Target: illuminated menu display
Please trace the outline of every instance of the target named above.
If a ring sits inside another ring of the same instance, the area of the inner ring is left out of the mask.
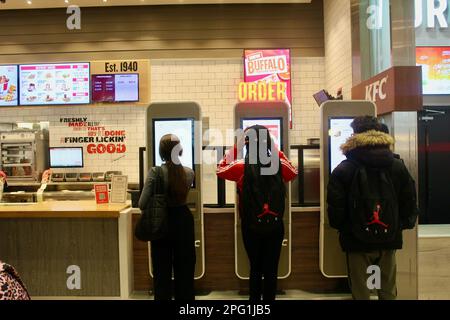
[[[92,98],[93,102],[126,102],[139,101],[139,79],[138,74],[117,74],[113,75],[92,75]]]
[[[115,75],[92,75],[92,98],[93,102],[115,102]]]
[[[18,104],[17,87],[17,65],[7,66],[0,65],[0,106],[15,106]]]
[[[450,47],[416,47],[416,63],[418,66],[422,66],[423,88],[423,93],[429,95],[446,95],[450,94]]]
[[[19,65],[20,91],[20,105],[58,105],[65,104],[86,104],[90,103],[90,67],[89,63],[66,63],[62,64],[49,64]]]

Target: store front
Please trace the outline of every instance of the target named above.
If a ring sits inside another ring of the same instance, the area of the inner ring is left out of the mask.
[[[234,239],[226,236],[234,232],[235,185],[217,179],[215,172],[216,162],[233,142],[233,136],[227,135],[227,130],[233,128],[233,108],[239,101],[239,85],[244,79],[243,51],[247,48],[290,48],[290,54],[290,150],[286,150],[296,165],[302,167],[302,175],[293,183],[291,229],[288,259],[279,290],[297,289],[319,294],[348,291],[345,279],[326,279],[317,266],[319,216],[318,145],[308,143],[318,139],[320,123],[317,107],[312,95],[325,86],[324,11],[322,1],[315,0],[308,4],[216,6],[163,6],[82,8],[81,29],[68,29],[63,18],[71,17],[60,9],[1,11],[2,21],[13,22],[5,32],[15,37],[5,42],[1,55],[1,73],[9,81],[1,103],[1,126],[4,155],[1,169],[8,174],[8,182],[3,191],[1,214],[4,240],[25,234],[34,235],[27,228],[37,223],[63,242],[65,229],[77,224],[83,232],[71,229],[71,243],[80,247],[80,254],[61,260],[59,255],[45,256],[61,247],[55,242],[55,249],[45,245],[47,240],[41,239],[35,243],[42,249],[38,270],[55,274],[55,286],[42,286],[34,272],[36,265],[25,266],[31,259],[30,252],[13,250],[3,240],[2,257],[21,270],[33,296],[98,296],[127,298],[137,292],[147,292],[153,290],[147,243],[132,239],[133,225],[139,217],[139,210],[131,208],[131,191],[126,203],[116,205],[110,214],[88,214],[96,208],[81,210],[83,203],[95,203],[94,185],[111,184],[113,175],[127,176],[128,190],[139,190],[141,149],[146,147],[146,109],[151,103],[193,101],[201,107],[203,131],[202,158],[215,160],[203,162],[201,179],[204,236],[198,239],[205,256],[204,267],[199,269],[196,286],[200,292],[235,290],[245,292],[248,283],[236,274]],[[84,232],[96,235],[107,232],[111,247],[100,249],[115,253],[101,258],[104,263],[97,267],[89,264],[98,249],[83,251],[88,244],[81,240]],[[72,265],[80,267],[82,283],[103,273],[111,286],[100,292],[93,286],[66,286]],[[30,131],[30,147],[37,146],[37,158],[16,153],[14,135],[20,130]],[[48,213],[15,215],[18,201],[32,211],[36,203],[42,206],[53,202],[62,206],[49,218]],[[43,188],[41,181],[48,174],[49,180]],[[25,247],[29,238],[16,242]],[[22,169],[30,161],[30,171]],[[309,183],[314,189],[302,187]],[[280,98],[280,94],[273,94],[274,99]],[[75,79],[73,84],[64,79]]]

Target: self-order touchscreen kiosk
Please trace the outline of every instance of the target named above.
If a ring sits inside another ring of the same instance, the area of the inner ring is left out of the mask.
[[[269,131],[276,146],[288,156],[289,154],[289,136],[288,132],[289,124],[289,110],[287,104],[283,102],[275,102],[271,103],[240,103],[235,106],[235,129],[245,129],[254,125],[261,125],[266,127]],[[291,271],[291,221],[290,198],[290,182],[286,188],[287,194],[285,208],[285,212],[283,217],[285,230],[285,234],[282,246],[278,271],[278,278],[285,278],[289,276]],[[241,223],[238,210],[240,204],[236,203],[235,208],[235,271],[237,276],[242,279],[248,279],[250,274],[249,261],[243,243],[241,229]],[[242,152],[238,152],[238,157],[245,158],[245,150],[243,147]]]
[[[147,141],[146,156],[147,172],[152,167],[161,165],[162,161],[159,155],[159,144],[161,137],[167,134],[174,134],[179,137],[183,152],[180,158],[181,164],[194,170],[195,174],[194,182],[188,195],[187,203],[194,217],[196,258],[195,279],[200,279],[203,275],[205,270],[204,247],[204,236],[201,179],[202,181],[201,154],[202,142],[201,113],[200,106],[193,102],[176,102],[172,103],[153,103],[148,107],[146,117],[147,122],[146,127],[146,137]],[[153,276],[151,264],[151,249],[149,244],[149,262],[150,274]]]
[[[327,210],[327,187],[330,174],[346,158],[339,147],[353,134],[353,130],[350,126],[355,117],[362,116],[376,116],[376,107],[374,103],[367,101],[326,101],[321,106],[321,168],[320,172],[321,180],[321,208],[320,231],[320,268],[322,273],[327,277],[343,277],[347,276],[346,258],[340,246],[338,232],[329,226]]]

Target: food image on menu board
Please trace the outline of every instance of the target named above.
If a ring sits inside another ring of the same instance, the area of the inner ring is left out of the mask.
[[[18,89],[17,65],[11,66],[0,66],[0,106],[18,106],[18,95],[17,97],[18,92],[17,87]]]
[[[90,103],[90,67],[89,63],[64,63],[60,64],[19,65],[20,89],[20,105],[51,105],[74,104],[86,104]]]
[[[423,93],[431,95],[450,94],[450,47],[416,47],[416,63],[418,66],[422,66],[422,73]]]

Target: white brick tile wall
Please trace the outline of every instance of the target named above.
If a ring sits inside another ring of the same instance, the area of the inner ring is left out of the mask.
[[[178,100],[197,101],[201,107],[204,118],[209,116],[210,127],[222,131],[225,138],[225,130],[233,128],[233,108],[237,101],[237,86],[243,78],[243,68],[242,59],[212,59],[210,60],[160,60],[152,61],[152,86],[151,91],[152,101],[174,101]],[[293,58],[292,64],[293,112],[294,127],[291,133],[291,144],[305,144],[308,138],[317,137],[320,126],[319,110],[312,96],[316,92],[325,87],[325,73],[324,58]],[[161,85],[154,80],[164,78],[167,74],[171,75],[170,80]],[[173,92],[168,97],[165,92]],[[191,74],[200,74],[200,76],[195,76]]]
[[[209,117],[210,123],[210,128],[220,130],[225,140],[224,144],[232,144],[232,137],[226,137],[226,129],[233,129],[233,108],[237,101],[237,85],[243,78],[242,59],[209,59],[207,60],[152,60],[152,75],[151,98],[153,102],[172,101],[195,101],[201,106],[204,117]],[[129,182],[138,182],[138,148],[145,145],[145,108],[133,106],[105,106],[87,106],[19,108],[4,108],[0,110],[1,122],[25,122],[48,121],[50,125],[50,146],[61,146],[61,138],[68,136],[78,136],[77,132],[60,121],[60,117],[88,117],[90,121],[98,121],[108,130],[125,130],[127,151],[124,158],[120,158],[123,154],[88,154],[84,149],[85,159],[85,168],[78,171],[92,171],[120,170],[125,174],[129,175]],[[291,130],[291,144],[304,144],[308,138],[318,137],[320,125],[319,110],[312,96],[316,92],[325,86],[325,58],[293,58],[292,62],[293,114],[293,130]]]

